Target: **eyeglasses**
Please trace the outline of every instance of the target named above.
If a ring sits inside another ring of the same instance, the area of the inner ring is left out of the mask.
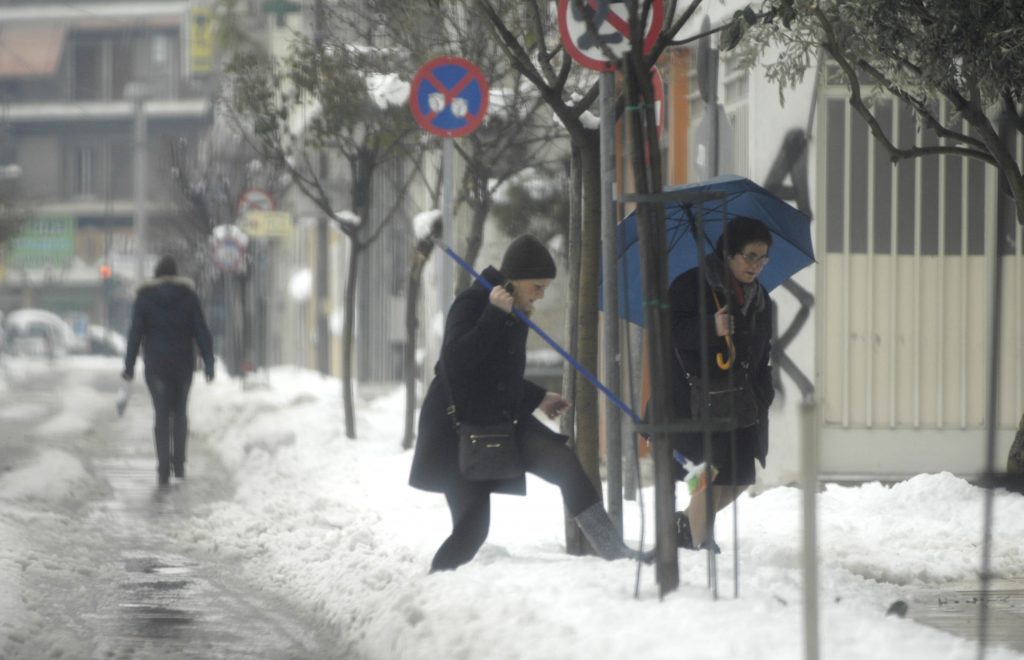
[[[769,260],[769,254],[759,254],[752,252],[740,254],[748,265],[764,267]]]

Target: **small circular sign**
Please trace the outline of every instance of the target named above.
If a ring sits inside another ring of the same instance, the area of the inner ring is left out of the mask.
[[[489,100],[489,85],[481,70],[465,59],[445,56],[431,60],[419,69],[412,81],[410,95],[410,107],[415,120],[425,131],[444,137],[459,137],[470,133],[481,124],[486,114]]]
[[[240,196],[236,206],[236,213],[241,214],[254,210],[263,211],[271,211],[275,210],[276,206],[272,197],[269,193],[261,189],[254,188],[246,191]]]
[[[215,266],[222,271],[234,273],[243,273],[246,268],[246,247],[242,242],[231,236],[225,236],[214,241],[211,257]]]

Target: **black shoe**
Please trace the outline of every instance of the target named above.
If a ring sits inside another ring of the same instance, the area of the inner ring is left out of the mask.
[[[677,547],[681,549],[694,550],[707,550],[709,546],[714,550],[715,554],[721,554],[720,548],[714,541],[709,539],[704,541],[698,548],[694,546],[689,520],[685,512],[676,512],[676,531]]]
[[[709,546],[713,549],[715,554],[717,555],[721,554],[721,550],[717,543],[711,540],[705,540],[700,546],[697,550],[708,550]]]
[[[168,485],[169,483],[169,475],[165,475],[162,474],[158,475],[158,481],[159,485]]]
[[[677,547],[681,549],[694,549],[689,520],[685,512],[679,511],[675,513],[676,533]]]
[[[176,466],[174,469],[174,475],[176,479],[185,479],[185,473],[184,466],[178,467]]]

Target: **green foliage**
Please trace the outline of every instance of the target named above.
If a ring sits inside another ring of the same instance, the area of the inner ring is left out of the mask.
[[[883,81],[925,103],[940,94],[955,93],[967,99],[977,93],[981,105],[987,107],[1001,101],[1007,94],[1018,102],[1024,99],[1024,3],[1007,0],[943,0],[928,2],[921,0],[769,0],[763,7],[769,11],[767,19],[746,29],[745,53],[749,61],[754,56],[769,53],[765,63],[768,77],[786,87],[799,82],[808,68],[814,64],[819,47],[856,65],[867,78]]]
[[[389,155],[415,128],[406,105],[381,107],[371,96],[370,86],[383,75],[408,68],[400,53],[384,48],[351,45],[337,32],[331,32],[336,36],[319,41],[297,35],[287,56],[279,63],[256,49],[237,51],[226,67],[229,83],[228,108],[254,136],[262,156],[277,164],[286,164],[295,174],[303,159],[310,163],[312,151],[328,150],[349,161],[375,162]]]
[[[551,174],[538,171],[529,171],[507,184],[504,195],[500,201],[495,203],[492,212],[503,232],[509,236],[515,236],[529,231],[544,239],[556,234],[568,235],[569,199],[560,185],[553,184],[557,180]]]

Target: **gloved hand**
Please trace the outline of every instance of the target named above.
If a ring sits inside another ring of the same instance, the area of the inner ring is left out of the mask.
[[[124,370],[121,375],[122,379],[129,382],[133,380],[134,376],[133,373],[128,371],[129,370]]]

